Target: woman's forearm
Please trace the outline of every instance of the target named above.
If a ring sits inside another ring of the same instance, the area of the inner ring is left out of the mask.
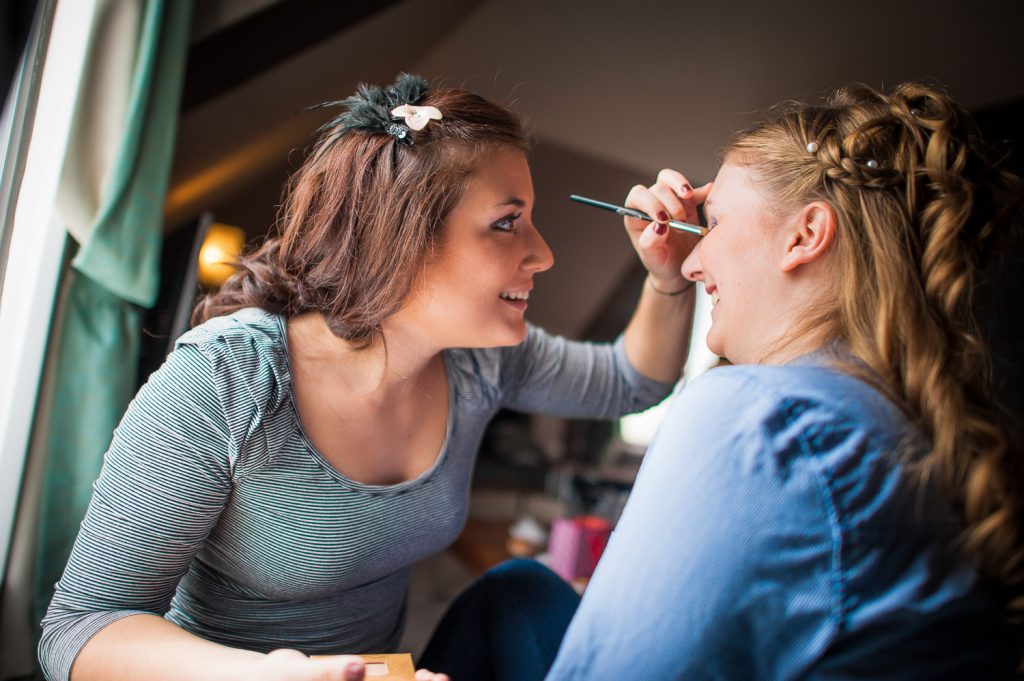
[[[72,668],[71,681],[135,681],[139,679],[150,681],[240,681],[261,657],[260,653],[226,647],[202,639],[156,615],[139,614],[120,619],[105,627],[89,640],[79,654]]]
[[[671,382],[678,379],[687,357],[691,338],[695,300],[695,283],[683,280],[676,289],[658,292],[648,277],[645,281],[635,312],[625,331],[625,349],[629,360],[638,371],[649,378],[664,382]],[[681,290],[677,295],[667,295]]]

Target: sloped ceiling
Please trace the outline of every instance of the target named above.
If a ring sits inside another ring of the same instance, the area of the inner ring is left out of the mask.
[[[717,150],[732,132],[747,125],[769,106],[788,99],[815,97],[856,80],[879,88],[915,78],[944,83],[965,105],[978,108],[1024,96],[1024,3],[1014,0],[957,1],[947,0],[782,0],[568,0],[541,3],[512,0],[489,0],[417,63],[423,73],[461,83],[500,99],[514,98],[543,138],[648,175],[664,166],[681,167],[701,181],[713,178]]]
[[[270,68],[259,75],[184,112],[179,124],[175,159],[167,205],[167,223],[170,229],[202,211],[244,194],[248,186],[278,167],[295,151],[299,152],[313,141],[311,134],[330,112],[303,112],[304,108],[316,103],[346,97],[359,81],[390,82],[397,72],[407,69],[476,4],[475,0],[404,0]]]

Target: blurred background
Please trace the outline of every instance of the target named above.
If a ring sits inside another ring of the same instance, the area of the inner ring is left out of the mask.
[[[466,87],[512,107],[526,122],[535,139],[531,162],[536,192],[535,221],[555,254],[555,268],[537,278],[527,318],[553,332],[581,339],[612,340],[627,322],[643,277],[618,217],[569,202],[570,192],[619,203],[633,184],[651,182],[662,167],[679,168],[697,185],[715,177],[719,151],[729,137],[784,100],[823,98],[843,84],[860,81],[881,89],[909,79],[941,84],[973,111],[994,152],[1021,173],[1019,145],[1024,124],[1024,11],[1018,0],[954,1],[577,0],[347,0],[5,0],[0,6],[0,75],[6,94],[2,123],[0,370],[0,542],[3,560],[0,679],[33,678],[35,625],[61,569],[112,429],[132,394],[167,354],[198,292],[219,280],[217,263],[263,238],[274,222],[283,184],[313,142],[312,132],[332,113],[303,108],[350,94],[359,82],[387,84],[401,71],[419,73],[437,84]],[[503,412],[491,427],[478,464],[470,524],[453,549],[417,570],[410,605],[409,648],[419,647],[450,596],[478,571],[515,552],[543,552],[546,534],[556,519],[587,512],[614,523],[660,413],[616,423],[574,422]],[[1019,241],[992,273],[979,302],[995,353],[995,375],[1009,413],[1024,414],[1021,309],[1024,261]],[[700,292],[693,346],[684,381],[716,363],[703,345],[708,303]]]

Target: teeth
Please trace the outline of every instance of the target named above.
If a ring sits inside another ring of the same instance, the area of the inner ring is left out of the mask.
[[[501,298],[509,300],[527,300],[529,296],[529,292],[503,292],[499,294]]]
[[[717,304],[719,300],[717,293],[713,293],[711,294],[711,298],[712,306],[718,305]]]

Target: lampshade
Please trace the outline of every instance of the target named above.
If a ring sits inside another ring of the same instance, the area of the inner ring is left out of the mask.
[[[219,286],[232,274],[236,271],[232,264],[236,262],[241,254],[244,246],[246,236],[244,230],[238,227],[221,223],[213,223],[209,228],[199,252],[197,278],[202,286],[214,288]]]

